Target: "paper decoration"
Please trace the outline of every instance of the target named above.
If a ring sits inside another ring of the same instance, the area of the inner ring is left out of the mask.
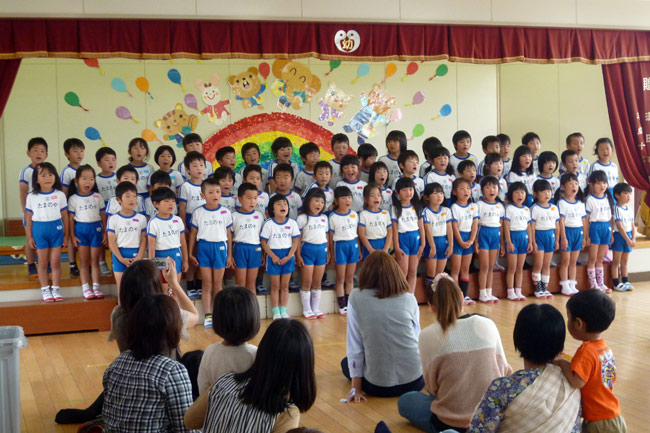
[[[287,59],[278,59],[273,62],[272,69],[273,74],[277,79],[272,86],[272,92],[278,98],[277,107],[284,111],[290,107],[297,110],[303,107],[303,103],[307,103],[321,90],[321,82],[319,78],[313,74],[307,65],[299,62]]]
[[[321,108],[321,112],[318,120],[322,122],[327,121],[329,126],[333,126],[335,120],[341,117],[342,113],[350,102],[352,96],[343,92],[342,90],[336,87],[335,83],[330,83],[327,90],[326,88],[324,97],[320,99],[319,104]]]
[[[270,67],[268,63],[266,62],[261,62],[259,66],[259,72],[263,77],[266,80],[268,77],[270,73]]]
[[[93,140],[93,141],[97,140],[101,140],[103,146],[106,146],[106,144],[99,132],[96,128],[92,127],[88,127],[85,131],[85,135],[89,140]]]
[[[184,99],[185,105],[193,109],[198,111],[197,99],[196,98],[194,94],[189,93],[184,96]]]
[[[395,102],[395,97],[391,96],[379,83],[374,83],[367,97],[362,93],[360,97],[362,108],[343,128],[346,133],[357,132],[358,136],[357,142],[362,145],[366,140],[374,134],[377,124],[382,122],[386,124],[387,120],[386,113],[391,109]]]
[[[84,58],[83,61],[87,66],[92,68],[96,68],[100,71],[101,75],[104,75],[104,72],[102,68],[101,68],[99,64],[98,59],[94,58]]]
[[[141,133],[141,137],[148,142],[158,141],[160,144],[164,144],[164,142],[158,138],[154,131],[150,129],[143,129]]]
[[[397,70],[397,67],[394,63],[390,63],[386,66],[385,70],[385,74],[384,78],[382,82],[382,86],[386,81],[386,80],[395,74]]]
[[[162,118],[155,121],[154,125],[163,131],[165,135],[163,136],[164,140],[176,140],[178,147],[182,147],[182,141],[184,136],[194,131],[198,124],[199,118],[195,115],[189,115],[185,112],[181,103],[177,103],[172,111],[167,112]]]
[[[73,92],[68,92],[64,95],[64,99],[66,103],[73,107],[79,107],[83,109],[84,111],[88,112],[89,110],[84,107],[80,104],[80,102],[79,98],[77,94]]]
[[[408,139],[411,140],[418,137],[420,137],[424,132],[424,126],[421,124],[416,124],[412,132],[412,137]]]
[[[152,95],[149,91],[149,81],[144,77],[138,77],[135,81],[136,87],[141,91],[146,94],[152,99],[154,99]]]
[[[406,106],[418,105],[425,101],[425,94],[421,91],[417,91],[414,95],[412,99],[412,102],[405,105]]]
[[[266,89],[266,78],[263,83],[259,78],[258,69],[254,67],[250,67],[248,70],[237,75],[231,75],[228,80],[228,83],[233,90],[237,101],[241,101],[242,106],[246,109],[257,107],[261,110],[264,108],[262,104],[264,100],[262,94]]]
[[[132,120],[136,123],[140,123],[139,121],[132,117],[132,116],[128,108],[124,106],[118,106],[115,112],[117,117],[123,120]]]
[[[210,122],[220,124],[230,114],[226,108],[230,103],[230,99],[221,100],[221,94],[218,87],[220,80],[220,76],[216,73],[211,75],[209,82],[204,82],[198,78],[194,82],[195,86],[201,93],[202,99],[206,107],[200,113],[207,115]],[[186,105],[191,106],[188,102],[187,97],[190,95],[186,95]],[[196,107],[196,99],[193,102]]]
[[[389,117],[390,122],[396,122],[401,120],[403,116],[401,109],[400,110],[399,108],[392,111]]]
[[[438,115],[432,118],[431,120],[435,120],[440,117],[445,117],[449,116],[452,112],[452,106],[448,104],[444,104],[441,108]]]
[[[133,97],[133,95],[129,92],[123,79],[119,78],[114,78],[111,82],[111,86],[115,91],[119,92],[126,93],[131,97]]]
[[[339,60],[331,60],[329,63],[330,69],[326,74],[325,72],[325,76],[327,76],[340,66],[342,62]]]
[[[401,81],[404,82],[408,75],[409,76],[414,74],[418,71],[419,67],[417,63],[415,62],[410,62],[407,66],[407,70],[406,74],[402,79]]]
[[[182,84],[180,72],[176,69],[172,68],[173,69],[169,69],[167,75],[169,79],[172,83],[177,84],[179,85],[183,93],[186,93],[187,91]]]
[[[356,78],[352,81],[352,84],[356,83],[356,81],[360,78],[364,77],[369,74],[370,69],[369,65],[367,63],[363,63],[359,65]]]
[[[433,76],[429,78],[429,82],[430,81],[437,77],[441,77],[445,76],[448,72],[448,68],[446,64],[440,64],[436,69],[436,70]]]

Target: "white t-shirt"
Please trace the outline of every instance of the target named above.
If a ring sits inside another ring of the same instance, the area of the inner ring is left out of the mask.
[[[33,172],[34,168],[30,165],[28,165],[28,166],[21,170],[21,172],[19,176],[19,183],[24,183],[28,185],[27,191],[28,193],[32,191],[32,186]]]
[[[586,211],[590,218],[589,222],[607,222],[611,221],[612,215],[612,210],[608,199],[606,194],[599,198],[593,195],[594,194],[589,194],[585,203]]]
[[[109,200],[106,206],[105,211],[106,215],[112,215],[116,214],[121,211],[121,206],[118,202],[116,196],[112,196]],[[142,196],[138,195],[136,201],[135,212],[141,213],[145,212],[143,203]]]
[[[587,159],[580,155],[580,159],[578,168],[578,172],[581,173],[587,178],[590,173],[591,167],[591,165]],[[566,170],[563,163],[560,163],[560,172],[561,174],[566,173]]]
[[[530,209],[526,206],[517,206],[513,204],[507,204],[505,211],[504,220],[508,220],[510,223],[510,231],[524,231],[528,229],[528,226],[531,220],[531,216]]]
[[[269,200],[269,194],[263,191],[258,193],[257,205],[255,210],[259,212],[263,215],[265,215],[266,210],[268,206]],[[238,210],[242,207],[238,197],[237,198],[235,209]]]
[[[61,182],[62,186],[67,187],[69,187],[75,178],[77,169],[72,167],[69,163],[62,169],[60,177]]]
[[[327,189],[321,189],[316,182],[312,182],[306,189],[302,196],[303,200],[307,193],[307,192],[314,188],[319,188],[325,195],[325,210],[329,209],[329,207],[333,204],[334,200],[334,194],[333,189],[329,187],[329,185],[328,184]]]
[[[617,165],[613,162],[611,162],[607,165],[603,164],[598,161],[592,163],[588,175],[590,175],[595,171],[601,171],[605,172],[608,180],[608,187],[613,188],[619,181],[619,174]]]
[[[106,204],[115,194],[115,189],[117,186],[117,178],[114,172],[112,174],[108,176],[104,176],[100,174],[97,174],[95,180],[98,190]]]
[[[210,242],[227,242],[227,232],[233,225],[232,213],[226,208],[220,205],[217,209],[209,209],[204,205],[195,210],[192,215],[191,226],[197,229],[197,240],[204,240]]]
[[[382,202],[380,206],[381,209],[389,211],[392,206],[392,196],[393,192],[392,189],[388,188],[385,188],[381,189],[382,198]]]
[[[534,175],[537,176],[540,174],[539,165],[539,156],[533,158],[532,162],[533,172],[534,170]]]
[[[457,203],[453,203],[451,206],[452,220],[458,223],[458,230],[461,232],[471,232],[472,226],[474,220],[479,218],[477,205],[473,203],[468,203],[467,205],[463,206]]]
[[[478,208],[479,218],[478,222],[479,226],[491,227],[501,227],[501,221],[505,215],[505,210],[504,205],[498,202],[492,203],[487,203],[481,199],[477,204]]]
[[[329,231],[333,233],[333,241],[342,241],[355,240],[358,236],[357,232],[359,221],[358,215],[354,210],[350,210],[347,214],[342,214],[335,211],[331,212],[329,216]]]
[[[308,172],[302,167],[295,176],[294,183],[294,189],[301,195],[309,185],[314,181],[313,176],[313,172]]]
[[[297,223],[300,230],[302,242],[319,245],[327,243],[327,235],[329,228],[327,216],[323,214],[319,215],[315,215],[300,214],[297,219]]]
[[[626,233],[634,230],[634,224],[635,218],[634,214],[634,210],[629,204],[624,207],[615,204],[615,214],[614,218],[615,222],[620,220]],[[614,231],[619,232],[618,228],[616,224],[614,224]]]
[[[349,188],[352,193],[353,202],[352,203],[352,210],[359,212],[363,211],[364,204],[363,191],[367,183],[359,179],[353,183],[349,183],[345,180],[342,180],[337,183],[336,187],[345,186]]]
[[[302,200],[299,194],[292,190],[289,194],[284,195],[289,203],[289,215],[288,213],[289,218],[295,221],[298,215],[298,211],[302,206]],[[270,196],[272,197],[279,193],[277,191]],[[268,202],[267,205],[268,207]]]
[[[415,186],[415,192],[419,195],[423,194],[425,184],[424,183],[423,179],[416,175],[415,174],[412,178],[413,181]],[[396,178],[393,183],[393,191],[395,188],[396,183],[399,178]]]
[[[189,181],[185,181],[181,186],[179,196],[179,201],[186,203],[186,213],[191,214],[199,207],[205,204],[205,200],[201,196],[201,186],[193,183]]]
[[[450,199],[452,191],[452,187],[453,183],[456,178],[454,175],[449,175],[445,174],[441,175],[434,171],[430,171],[425,177],[424,181],[425,185],[427,185],[434,182],[440,184],[443,189],[444,195],[446,199]]]
[[[546,208],[536,203],[531,207],[531,221],[535,223],[535,230],[553,230],[556,228],[556,224],[559,220],[560,216],[558,207],[550,203]]]
[[[512,165],[512,160],[511,158],[507,158],[509,159],[503,161],[503,170],[502,174],[504,178],[507,177],[507,176],[511,169]]]
[[[171,188],[174,192],[178,194],[179,189],[185,180],[182,174],[178,170],[171,169],[168,173],[170,177],[171,181]],[[153,171],[147,180],[147,187],[151,187],[151,176],[156,171]]]
[[[365,209],[359,215],[359,226],[365,227],[366,233],[366,237],[370,240],[381,239],[387,237],[387,229],[392,226],[392,221],[389,212],[385,210],[380,210],[376,212]]]
[[[177,168],[177,171],[181,173],[181,175],[185,181],[189,180],[189,176],[185,167],[184,162],[185,161],[181,160]],[[203,177],[203,181],[212,175],[214,171],[212,165],[209,161],[205,160],[205,169]]]
[[[232,213],[232,222],[233,242],[250,244],[253,245],[260,245],[260,232],[265,219],[264,214],[255,209],[249,213],[244,213],[239,209]]]
[[[419,230],[418,222],[422,215],[418,215],[412,205],[407,206],[402,206],[402,210],[401,214],[399,218],[397,216],[397,209],[394,207],[391,208],[391,220],[397,223],[397,227],[398,233],[403,233],[415,231]]]
[[[472,199],[475,203],[477,203],[482,195],[480,184],[476,182],[473,182],[471,189],[471,193]]]
[[[564,218],[564,223],[565,227],[570,227],[574,228],[583,227],[583,220],[586,216],[586,211],[584,203],[578,200],[571,202],[563,198],[559,201],[558,205],[560,216]]]
[[[150,219],[151,218],[155,217],[158,213],[158,209],[156,209],[152,201],[151,196],[148,196],[144,201],[144,213],[146,217]],[[173,210],[171,214],[176,215],[178,214],[177,206],[175,205]]]
[[[449,164],[453,167],[455,173],[458,175],[458,165],[463,161],[469,160],[474,162],[476,165],[478,162],[478,158],[474,155],[470,153],[465,157],[463,158],[459,157],[456,153],[453,153],[450,158],[449,160]]]
[[[90,194],[83,196],[85,195],[73,194],[68,200],[68,212],[74,215],[74,220],[78,222],[94,222],[101,221],[100,212],[105,209],[105,204],[103,199],[99,193],[91,192]]]
[[[148,180],[151,174],[155,171],[150,164],[144,164],[137,166],[132,164],[128,164],[132,167],[138,172],[138,176],[136,184],[138,194],[148,193]]]
[[[361,169],[359,171],[359,178],[367,183],[369,183],[369,171],[368,171]]]
[[[484,176],[483,173],[483,171],[485,163],[485,159],[483,159],[477,166],[477,176],[481,177]]]
[[[525,172],[521,175],[511,170],[508,175],[508,183],[509,185],[515,182],[522,182],[526,187],[528,194],[534,193],[532,187],[536,179],[536,174],[530,174],[530,175]]]
[[[428,160],[424,160],[426,161],[422,163],[419,170],[419,176],[424,179],[424,178],[428,172],[428,171],[432,171],[432,165]]]
[[[156,251],[180,248],[181,244],[180,237],[185,231],[185,226],[180,217],[172,215],[168,219],[163,219],[158,216],[151,219],[147,225],[147,235],[156,239],[155,247]]]
[[[124,216],[119,212],[110,216],[107,223],[107,231],[115,233],[117,248],[139,248],[140,244],[141,234],[147,229],[147,222],[145,216],[135,212],[129,216]]]
[[[560,186],[560,182],[558,178],[554,176],[546,177],[540,176],[542,175],[537,175],[536,181],[537,180],[546,180],[551,186],[552,194],[554,195],[557,190]]]
[[[261,231],[260,238],[266,240],[268,245],[272,250],[279,249],[286,249],[291,248],[293,239],[301,237],[297,222],[295,220],[288,218],[283,222],[277,222],[272,218],[268,218],[263,224]]]
[[[225,208],[229,210],[231,213],[235,211],[237,207],[238,203],[238,197],[234,195],[230,194],[231,195],[222,195],[220,201],[220,205]]]
[[[26,203],[25,210],[32,213],[32,221],[45,222],[54,221],[62,219],[61,212],[67,209],[67,202],[64,192],[55,189],[47,193],[29,193],[26,198]]]
[[[330,181],[329,184],[330,189],[334,189],[335,188],[337,183],[342,180],[342,177],[340,163],[333,159],[327,162],[331,163],[330,164],[332,168],[332,176]]]
[[[277,160],[274,160],[269,163],[268,170],[268,181],[270,181],[274,176],[274,172],[275,168],[280,164]],[[295,183],[295,181],[296,177],[300,170],[300,166],[294,161],[290,161],[289,163],[291,166],[293,170],[293,177],[294,181],[292,184],[291,188],[293,189],[293,183]]]
[[[429,207],[425,207],[423,212],[424,216],[424,220],[425,224],[429,224],[431,229],[432,235],[434,237],[447,236],[447,224],[452,221],[451,209],[441,205],[437,213]]]
[[[391,181],[400,177],[401,177],[402,173],[401,169],[400,169],[398,164],[398,160],[391,157],[391,156],[387,154],[379,157],[378,161],[384,162],[387,166],[388,170],[389,181]]]

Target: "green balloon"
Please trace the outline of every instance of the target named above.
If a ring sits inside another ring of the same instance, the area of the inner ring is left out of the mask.
[[[438,66],[436,70],[435,75],[439,77],[445,76],[448,72],[448,68],[446,64],[442,64]]]
[[[424,132],[424,126],[421,124],[416,124],[413,130],[413,137],[417,137],[421,136]]]
[[[331,60],[329,63],[331,71],[337,68],[341,65],[342,62],[339,60]]]
[[[65,102],[74,107],[79,106],[80,106],[79,98],[77,94],[73,92],[67,92],[64,96],[64,98]]]

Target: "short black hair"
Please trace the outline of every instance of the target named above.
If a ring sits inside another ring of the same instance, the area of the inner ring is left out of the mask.
[[[511,170],[510,171],[515,173],[518,175],[522,175],[522,172],[531,175],[534,173],[534,168],[532,162],[526,170],[522,170],[521,164],[520,162],[520,158],[525,155],[531,155],[532,158],[532,153],[530,149],[524,145],[520,145],[515,151],[512,160]]]
[[[506,143],[510,143],[511,141],[510,137],[506,134],[505,133],[501,133],[496,136],[499,139],[500,145],[504,145]]]
[[[271,149],[274,155],[277,155],[277,153],[280,149],[285,148],[287,147],[292,148],[292,144],[289,138],[282,136],[275,139],[272,144]]]
[[[134,167],[129,164],[127,164],[118,168],[117,172],[116,173],[116,180],[117,178],[118,182],[125,173],[130,173],[135,174],[136,178],[139,176],[137,171]]]
[[[214,177],[209,177],[202,181],[201,186],[201,192],[204,193],[208,186],[216,186],[220,187],[218,180],[218,178]]]
[[[183,148],[190,143],[199,142],[203,145],[203,141],[200,135],[196,133],[190,133],[186,135],[183,138],[182,142]]]
[[[135,185],[130,182],[121,182],[116,186],[115,191],[115,195],[116,197],[121,199],[126,192],[132,192],[136,194],[137,194],[137,189]]]
[[[262,169],[260,165],[254,164],[249,164],[251,165],[246,165],[242,173],[242,177],[244,181],[248,175],[252,172],[256,172],[260,174],[260,178],[262,175]]]
[[[225,146],[220,148],[216,151],[215,158],[217,161],[221,161],[227,154],[231,154],[231,153],[236,155],[235,149],[231,146]]]
[[[522,141],[522,145],[526,145],[530,142],[535,139],[539,140],[541,142],[539,135],[533,132],[529,132],[525,134],[524,134],[521,141]]]
[[[559,180],[561,186],[565,185],[571,181],[575,181],[579,185],[579,177],[575,174],[566,172],[560,176]],[[559,203],[559,201],[563,196],[563,192],[562,188],[558,188],[555,193],[555,203]],[[584,193],[580,187],[579,187],[577,193],[575,197],[578,201],[584,201]]]
[[[500,154],[495,152],[491,152],[487,154],[486,155],[484,161],[483,171],[482,175],[485,176],[486,168],[495,163],[496,163],[503,160],[502,159]]]
[[[302,144],[299,149],[299,153],[301,158],[304,159],[311,153],[319,153],[320,155],[320,149],[317,144],[316,144],[312,142],[307,142],[303,144]]]
[[[247,142],[242,146],[241,151],[242,156],[250,150],[253,149],[257,150],[261,157],[261,152],[259,146],[255,143],[251,142]]]
[[[467,168],[471,168],[472,167],[476,168],[476,165],[473,160],[467,159],[460,162],[457,167],[457,171],[459,175],[464,172]]]
[[[152,191],[151,197],[152,203],[159,203],[166,199],[176,200],[176,195],[172,189],[166,187],[162,187],[156,189]]]
[[[314,174],[318,172],[319,169],[323,169],[324,168],[329,170],[331,175],[332,171],[332,167],[331,164],[327,161],[320,161],[314,165]]]
[[[286,172],[291,174],[291,178],[294,179],[295,176],[293,168],[290,164],[286,163],[281,163],[274,167],[273,176],[274,176],[279,172]]]
[[[45,139],[41,137],[32,137],[28,142],[27,147],[28,151],[31,150],[34,146],[39,145],[43,145],[45,148],[47,152],[48,149],[48,145]]]
[[[561,313],[553,306],[549,304],[529,304],[520,311],[517,317],[513,333],[514,347],[520,353],[521,357],[536,364],[545,364],[550,362],[563,351],[566,334],[565,322]]]
[[[557,156],[554,152],[548,151],[544,151],[539,154],[538,159],[538,167],[540,174],[543,170],[543,168],[546,163],[551,162],[555,162],[555,166],[556,166],[554,171],[558,169],[559,163]]]
[[[176,157],[174,149],[171,146],[167,145],[161,145],[161,146],[157,148],[154,154],[154,161],[160,166],[158,162],[158,158],[162,155],[162,153],[166,151],[169,152],[172,157],[172,166],[176,161]]]
[[[360,145],[359,146],[357,150],[357,154],[360,159],[364,159],[369,158],[375,156],[375,158],[378,154],[378,153],[377,149],[371,144],[369,143],[365,143]]]
[[[128,145],[128,151],[129,155],[133,147],[134,147],[139,144],[143,146],[144,147],[146,151],[145,160],[148,159],[149,153],[150,153],[149,146],[147,142],[147,141],[140,137],[136,137],[132,139],[131,139]],[[133,162],[133,160],[132,156],[129,156],[129,161]]]
[[[272,219],[275,215],[274,214],[274,206],[276,202],[284,200],[287,204],[288,205],[289,203],[285,195],[278,193],[277,193],[270,197],[269,202],[267,206],[267,212]]]
[[[85,150],[85,146],[83,142],[79,139],[77,138],[67,138],[63,144],[65,154],[69,153],[72,148],[79,148]]]
[[[384,169],[388,174],[388,168],[386,164],[382,161],[377,161],[371,165],[369,171],[369,178],[368,182],[371,183],[376,183],[375,176],[376,176],[376,172],[380,169]],[[386,184],[385,182],[384,187],[386,187],[390,184],[389,173],[387,176]]]
[[[188,153],[187,153],[185,157],[184,158],[183,163],[185,167],[188,172],[191,163],[198,160],[204,162],[206,161],[205,156],[201,153],[197,151],[192,151]]]
[[[255,191],[257,195],[258,194],[259,194],[258,188],[253,184],[248,182],[244,182],[239,186],[238,191],[238,197],[243,197],[247,191]]]
[[[309,216],[310,208],[309,209],[310,203],[313,198],[319,198],[323,200],[324,204],[326,203],[326,198],[324,192],[319,188],[312,188],[305,194],[302,205],[301,209],[301,213],[308,214]],[[321,211],[321,215],[328,209],[324,208]]]
[[[163,184],[171,188],[172,183],[171,178],[169,174],[161,170],[157,170],[150,175],[149,181],[149,185],[153,186],[157,184]]]
[[[213,300],[212,310],[213,324],[213,329],[216,334],[222,338],[230,345],[239,346],[255,337],[259,331],[260,327],[260,314],[259,307],[256,296],[249,290],[240,286],[227,287],[217,293]]]
[[[38,181],[38,175],[41,170],[45,170],[54,175],[55,179],[53,189],[58,190],[62,189],[60,178],[54,165],[46,161],[42,162],[35,167],[32,174],[32,186],[33,188],[32,193],[40,193],[41,187]]]
[[[401,166],[400,167],[405,164],[408,159],[413,158],[417,159],[419,163],[419,157],[415,151],[411,150],[407,150],[402,152],[401,152],[399,156],[398,157],[398,166]]]
[[[458,130],[453,134],[452,138],[452,142],[455,148],[459,141],[465,139],[469,139],[471,143],[471,136],[468,131],[462,130]]]
[[[425,139],[422,144],[422,149],[425,159],[430,159],[432,153],[435,148],[443,146],[441,141],[436,137],[432,136]]]
[[[528,196],[528,191],[526,185],[522,182],[517,181],[512,183],[508,185],[508,190],[506,196],[508,202],[514,204],[513,198],[514,192],[519,191],[517,190],[522,190],[526,193],[523,203],[525,204],[526,200]]]
[[[349,139],[347,135],[343,133],[337,133],[332,136],[331,140],[331,144],[332,148],[335,144],[340,143],[345,143],[349,145]]]
[[[128,315],[127,324],[127,344],[135,360],[145,360],[157,355],[163,355],[167,356],[176,350],[180,341],[182,322],[178,304],[171,297],[164,294],[157,294],[145,297],[139,300],[133,309],[132,313]]]
[[[572,139],[575,138],[583,138],[584,141],[584,136],[579,132],[575,132],[570,134],[566,137],[566,145],[569,145]]]
[[[488,135],[482,139],[481,145],[483,150],[486,151],[489,144],[495,142],[499,142],[500,145],[500,141],[497,136],[492,135]]]
[[[445,156],[449,159],[451,158],[451,154],[450,154],[449,150],[442,146],[438,146],[440,147],[435,147],[431,150],[429,158],[433,160],[441,156]],[[447,166],[445,171],[447,175],[454,175],[454,167],[448,162]],[[427,170],[427,172],[434,170],[433,164]]]
[[[406,151],[407,147],[407,136],[403,131],[399,130],[393,130],[388,133],[385,140],[386,144],[390,141],[395,141],[399,142],[400,146],[400,153]]]
[[[603,138],[599,138],[596,142],[594,146],[594,155],[598,156],[598,149],[600,145],[600,144],[607,143],[613,151],[614,147],[612,142],[610,138],[604,137]]]
[[[621,182],[616,184],[613,188],[613,192],[614,196],[621,194],[626,192],[631,193],[633,192],[632,187],[628,184],[624,182]]]
[[[360,166],[360,162],[358,157],[355,155],[349,154],[347,154],[341,158],[340,165],[341,170],[346,166],[351,165],[355,165],[358,167]]]
[[[116,157],[116,153],[112,148],[108,147],[101,147],[96,151],[95,156],[97,162],[98,162],[106,155],[111,155]]]
[[[481,189],[481,191],[483,187],[487,185],[495,185],[500,188],[499,182],[497,178],[493,176],[486,176],[481,179],[481,180],[479,184]],[[498,198],[497,196],[497,199],[499,202]]]
[[[543,191],[552,190],[551,184],[546,180],[544,179],[537,179],[533,184],[533,193],[538,193]]]
[[[590,289],[580,291],[571,297],[567,302],[566,307],[572,319],[580,318],[585,323],[587,332],[602,332],[609,328],[615,317],[615,312],[616,308],[613,300],[603,292],[597,289]]]
[[[562,152],[561,156],[561,160],[563,164],[567,162],[565,161],[569,158],[567,157],[576,156],[579,154],[576,151],[572,150],[566,150]]]
[[[334,189],[334,197],[335,199],[343,197],[352,197],[352,193],[350,189],[346,186],[339,186]]]

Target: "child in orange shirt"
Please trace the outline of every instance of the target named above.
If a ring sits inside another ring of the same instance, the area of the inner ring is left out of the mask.
[[[616,371],[614,355],[601,336],[615,318],[615,304],[605,293],[595,289],[580,291],[567,301],[567,327],[569,332],[575,339],[583,341],[571,362],[564,360],[553,361],[562,368],[563,372],[573,387],[581,389],[583,426],[582,433],[593,433],[597,432],[620,433],[626,432],[626,425],[621,413],[618,400],[613,392],[613,385],[616,379]]]

